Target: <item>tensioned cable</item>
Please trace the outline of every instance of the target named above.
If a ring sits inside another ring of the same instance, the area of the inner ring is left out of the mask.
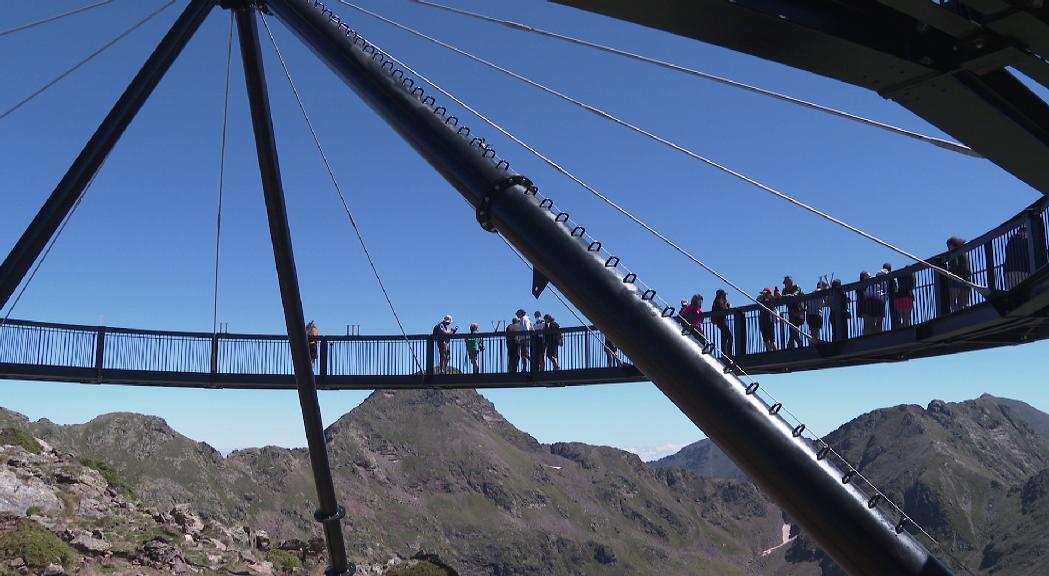
[[[102,0],[102,1],[69,11],[17,26],[0,32],[0,37],[10,34],[28,29],[50,22],[56,21],[66,17],[81,13],[110,3],[114,0]]]
[[[217,318],[220,274],[220,252],[224,182],[224,175],[226,155],[229,102],[231,89],[231,69],[234,23],[234,14],[231,10],[227,47],[226,77],[225,84],[221,137],[219,167],[219,176],[217,200],[215,256],[213,297],[213,336],[217,336],[218,328]]]
[[[408,338],[403,324],[390,295],[386,288],[356,220],[351,211],[342,189],[336,178],[313,125],[288,68],[265,18],[261,18],[262,22],[272,44],[305,121],[309,129],[315,145],[334,187],[338,194],[349,221],[355,233],[375,278],[386,300],[406,344],[420,373],[425,374],[415,349],[411,344]]]
[[[773,308],[760,301],[738,285],[636,216],[565,168],[530,145],[427,77],[386,52],[387,56],[453,101],[479,118],[493,128],[506,136],[524,148],[563,175],[567,177],[640,226],[702,268],[722,281],[747,299],[785,323],[805,339],[812,341],[812,336],[804,332],[799,325],[795,325]]]
[[[788,95],[672,63],[605,45],[511,21],[498,18],[425,0],[409,0],[418,4],[502,25],[518,31],[528,32],[639,61],[718,83],[839,117],[927,143],[940,148],[978,158],[984,157],[963,144],[923,134]]]
[[[0,321],[0,327],[4,326],[9,319],[15,308],[40,269],[43,263],[57,242],[62,233],[80,205],[108,157],[108,153],[99,167],[91,177],[83,191],[77,199],[66,216],[35,263],[33,269],[23,283],[4,316]]]
[[[0,114],[0,121],[7,116],[29,102],[90,61],[159,14],[175,3],[176,0],[169,0],[168,2],[107,42],[86,57],[67,69],[51,80]]]
[[[393,20],[344,0],[339,0],[340,3],[415,35],[523,82],[624,127],[706,164],[833,223],[910,259],[916,262],[924,264],[938,273],[975,289],[986,297],[989,293],[988,289],[963,278],[944,268],[896,246],[859,228],[853,226],[833,216],[739,172],[703,156],[691,150],[628,122],[600,109],[580,101],[540,83]]]

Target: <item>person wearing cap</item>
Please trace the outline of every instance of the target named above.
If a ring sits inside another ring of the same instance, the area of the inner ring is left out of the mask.
[[[439,364],[438,373],[443,374],[448,373],[450,358],[450,342],[451,336],[457,332],[457,327],[450,327],[453,320],[452,315],[445,315],[441,322],[434,326],[433,334],[439,353]]]
[[[728,326],[727,317],[732,307],[727,298],[726,290],[721,289],[716,290],[714,301],[712,302],[710,314],[711,323],[717,327],[720,333],[722,354],[731,357],[733,354],[733,336]]]
[[[775,339],[774,318],[773,308],[775,305],[772,289],[765,287],[756,299],[757,302],[760,306],[758,319],[759,321],[759,328],[766,351],[777,351]]]

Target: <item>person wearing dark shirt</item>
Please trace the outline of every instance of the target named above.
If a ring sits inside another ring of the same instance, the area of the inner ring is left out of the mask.
[[[311,360],[311,366],[315,369],[316,362],[318,357],[318,348],[319,332],[313,320],[312,320],[306,325],[306,329],[308,340],[309,352]]]
[[[712,304],[710,315],[711,323],[715,325],[720,333],[722,354],[731,357],[733,353],[733,336],[728,326],[728,322],[727,317],[732,308],[727,298],[726,292],[722,289],[718,289],[715,294],[715,298]]]
[[[775,305],[772,289],[764,288],[756,299],[759,305],[758,316],[759,329],[766,351],[773,351],[777,350],[775,339],[775,323],[773,309]]]
[[[559,348],[563,342],[563,338],[562,331],[560,326],[553,317],[548,314],[544,316],[545,324],[545,335],[544,340],[546,348],[546,355],[552,364],[554,370],[560,370],[559,359]]]
[[[1005,290],[1011,290],[1026,278],[1029,274],[1030,265],[1028,248],[1029,244],[1026,225],[1021,225],[1007,242],[1005,252],[1005,259],[1003,267],[1005,272]]]
[[[517,373],[520,361],[520,350],[518,340],[518,334],[520,331],[520,318],[514,317],[508,325],[505,330],[506,345],[508,354],[508,373]]]
[[[810,336],[815,340],[820,340],[823,323],[823,318],[824,308],[828,306],[827,296],[825,291],[830,287],[826,280],[820,279],[817,284],[815,291],[820,295],[818,298],[812,299],[808,302],[806,310],[806,323],[809,329]]]
[[[801,298],[804,294],[803,290],[795,284],[792,277],[788,275],[783,278],[783,289],[781,293],[781,298],[785,298],[787,306],[788,332],[787,348],[798,347],[802,346],[800,335],[800,328],[804,323],[806,312],[806,304]]]
[[[434,326],[433,334],[439,353],[439,363],[438,374],[448,374],[450,355],[450,344],[451,336],[457,332],[457,327],[451,327],[452,317],[449,315],[445,315],[441,322]]]
[[[949,311],[954,312],[970,306],[971,289],[969,285],[957,280],[948,279],[949,291]],[[971,281],[972,272],[970,259],[968,253],[964,251],[959,251],[947,260],[947,270],[965,281]],[[958,250],[964,246],[965,240],[958,237],[951,237],[947,242],[948,251]]]
[[[913,273],[906,272],[896,277],[894,304],[896,316],[901,327],[907,327],[913,325],[914,289],[915,285]]]

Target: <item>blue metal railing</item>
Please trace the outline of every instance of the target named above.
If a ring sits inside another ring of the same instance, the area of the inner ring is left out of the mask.
[[[138,330],[10,320],[0,326],[0,364],[94,370],[99,381],[105,372],[201,374],[215,376],[292,376],[293,370],[288,340],[285,336]],[[987,302],[984,294],[943,277],[925,265],[917,264],[870,279],[775,302],[774,309],[786,319],[792,306],[803,305],[805,317],[798,325],[810,338],[801,338],[802,349],[816,341],[837,342],[932,321]],[[1049,199],[1042,199],[1002,225],[954,250],[933,257],[930,261],[953,268],[961,258],[968,258],[971,282],[988,287],[992,295],[1013,288],[1026,277],[1045,269],[1049,260]],[[397,336],[323,336],[318,339],[319,358],[316,370],[320,377],[433,375],[438,363],[433,336],[427,335]],[[783,320],[774,319],[771,334],[762,334],[759,306],[751,305],[731,310],[723,317],[734,342],[730,355],[746,366],[748,357],[772,351],[765,338],[770,339],[778,351],[788,347],[791,329]],[[603,335],[594,328],[572,327],[562,329],[562,343],[557,352],[565,380],[571,379],[570,372],[631,365],[623,353],[608,354]],[[483,348],[478,356],[478,372],[484,375],[511,372],[507,333],[476,333]],[[473,367],[466,349],[466,333],[451,337],[451,372],[472,373]],[[721,355],[721,334],[707,313],[699,330]],[[913,305],[908,309],[900,291],[907,278],[913,279]],[[544,358],[543,369],[553,369],[553,362]],[[521,344],[532,351],[536,343]],[[881,294],[872,305],[871,294]],[[529,371],[520,362],[518,371]]]

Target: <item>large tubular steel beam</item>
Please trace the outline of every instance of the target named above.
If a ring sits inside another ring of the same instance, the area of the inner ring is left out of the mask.
[[[998,30],[993,20],[981,25],[931,2],[896,0],[759,0],[550,0],[557,3],[674,33],[784,64],[869,89],[895,101],[962,142],[1044,194],[1049,191],[1049,106],[1005,69],[1012,65],[1040,82],[1049,83],[1049,65],[1029,52],[1049,40],[1034,41],[1038,34]],[[1027,21],[1045,23],[1027,14]]]
[[[485,207],[489,221],[635,362],[642,371],[845,568],[856,575],[944,575],[950,572],[907,533],[897,534],[892,523],[868,507],[867,498],[852,484],[842,482],[842,473],[816,454],[808,440],[794,436],[791,427],[756,396],[747,394],[739,378],[725,374],[722,365],[691,338],[683,336],[673,318],[664,318],[652,301],[643,299],[635,284],[624,282],[621,274],[562,223],[519,180],[447,126],[443,117],[382,68],[381,60],[355,47],[354,38],[333,22],[333,16],[312,0],[268,0],[268,7],[430,163],[475,207]]]
[[[0,310],[4,307],[12,294],[72,208],[137,113],[215,4],[215,0],[192,0],[161,41],[114,105],[0,266]]]
[[[308,343],[277,152],[256,20],[253,6],[237,8],[235,13],[258,158],[273,250],[291,351],[296,382],[319,504],[315,518],[323,524],[331,565],[326,573],[330,575],[354,574],[356,568],[347,560],[340,519],[346,514],[337,502],[327,451]]]

